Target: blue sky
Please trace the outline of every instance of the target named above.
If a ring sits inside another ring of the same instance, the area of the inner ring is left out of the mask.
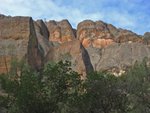
[[[105,22],[110,23],[116,26],[117,27],[128,29],[142,35],[144,32],[149,31],[150,33],[150,1],[148,0],[0,0],[0,13],[2,14],[14,16],[31,16],[35,19],[58,20],[57,21],[64,19],[68,19],[70,23],[71,23],[73,27],[76,27],[78,23],[86,19],[90,19],[95,21],[97,20],[101,20]]]

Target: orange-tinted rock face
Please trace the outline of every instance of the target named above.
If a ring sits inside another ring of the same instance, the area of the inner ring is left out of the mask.
[[[70,24],[67,20],[63,20],[59,22],[54,21],[50,21],[45,24],[47,25],[49,32],[49,41],[61,43],[67,42],[72,40],[75,39],[74,31],[73,30]]]
[[[128,43],[137,42],[143,43],[143,39],[141,37],[134,33],[130,31],[122,29],[118,29],[112,25],[111,24],[107,24],[101,21],[94,22],[90,20],[86,20],[78,24],[77,33],[77,37],[82,43],[84,47],[89,47],[91,44],[94,47],[98,48],[102,48],[108,46],[108,45],[113,43],[114,42],[119,43],[130,42]]]
[[[52,31],[50,31],[49,41],[50,41],[54,42],[52,41],[57,42],[61,43],[61,29],[58,27],[56,28],[55,29],[52,33]]]
[[[90,39],[88,38],[82,40],[82,44],[85,48],[90,46],[92,43]]]
[[[92,44],[93,44],[93,47],[98,48],[103,48],[108,46],[113,43],[115,42],[111,39],[97,39],[95,40],[94,40]]]
[[[8,56],[0,56],[0,74],[3,73],[9,72],[10,68],[10,64],[12,57]]]
[[[84,21],[80,23],[79,23],[77,31],[77,37],[81,42],[85,48],[91,46],[97,48],[101,48],[105,47],[114,42],[113,40],[114,38],[112,34],[110,33],[109,29],[108,29],[106,24],[100,21],[96,22],[90,21],[91,20],[88,20]]]
[[[84,39],[83,38],[82,45],[86,48],[90,46],[97,48],[103,48],[108,46],[113,43],[115,42],[111,39],[94,39],[92,40],[88,38]]]
[[[78,24],[77,31],[77,37],[81,42],[84,38],[97,39],[101,39],[103,38],[108,39],[112,39],[113,37],[114,36],[110,34],[109,29],[108,29],[106,24],[105,23],[100,21],[94,22],[90,20],[85,20],[87,21],[84,21]]]

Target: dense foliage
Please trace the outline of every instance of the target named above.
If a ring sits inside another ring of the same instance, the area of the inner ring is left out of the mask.
[[[113,75],[103,72],[93,72],[88,74],[86,80],[81,80],[78,73],[73,71],[70,67],[70,62],[63,62],[61,61],[57,63],[48,63],[40,73],[33,71],[29,66],[24,63],[19,63],[16,61],[12,63],[12,68],[10,73],[1,75],[0,78],[0,82],[3,92],[0,96],[0,109],[6,108],[7,113],[150,113],[150,70],[147,66],[145,61],[141,64],[136,63],[129,71],[120,77],[116,77]]]

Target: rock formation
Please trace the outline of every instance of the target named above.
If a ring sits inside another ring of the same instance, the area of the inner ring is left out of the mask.
[[[73,70],[77,71],[84,76],[89,72],[94,70],[98,71],[102,70],[107,71],[114,73],[122,73],[129,67],[133,65],[136,61],[141,62],[146,56],[149,61],[150,55],[150,50],[149,46],[150,38],[150,33],[148,32],[141,36],[128,30],[117,28],[114,26],[101,21],[97,21],[95,22],[90,20],[86,20],[79,23],[77,29],[73,29],[68,20],[63,20],[59,22],[52,20],[45,22],[42,20],[33,21],[31,17],[15,17],[0,15],[0,73],[4,73],[8,72],[10,68],[10,64],[13,58],[22,59],[26,60],[34,69],[39,70],[45,64],[50,61],[68,60],[71,61]]]
[[[63,20],[59,22],[57,22],[53,20],[52,21],[46,22],[47,27],[49,31],[49,41],[61,43],[67,42],[68,41],[72,41],[75,37],[74,32],[69,22],[67,21],[69,20]]]
[[[39,69],[41,65],[41,56],[38,47],[38,43],[35,32],[32,18],[28,17],[12,17],[8,16],[0,15],[0,53],[0,71],[1,73],[6,72],[8,72],[10,67],[10,62],[15,58],[19,59],[19,60],[24,58],[24,59],[28,60],[29,64],[34,68]]]
[[[45,62],[52,61],[57,61],[64,60],[71,61],[73,71],[74,70],[75,70],[84,76],[86,75],[86,72],[93,71],[93,68],[90,61],[88,54],[87,54],[85,49],[84,48],[81,44],[79,40],[75,39],[75,40],[67,42],[62,44],[58,47],[56,47],[50,48],[49,52],[46,57],[45,60]]]
[[[143,35],[144,39],[145,44],[150,44],[150,32],[148,32],[144,33],[144,37]]]

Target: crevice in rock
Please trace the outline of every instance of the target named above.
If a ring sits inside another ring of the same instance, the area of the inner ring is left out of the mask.
[[[94,69],[91,62],[89,55],[87,51],[82,45],[81,43],[80,46],[82,54],[82,58],[86,69],[86,73],[90,73],[90,72],[94,71]]]
[[[27,58],[28,62],[32,68],[38,71],[41,69],[42,65],[42,55],[39,49],[39,47],[37,39],[36,32],[34,26],[34,24],[32,18],[30,18],[29,22],[30,32],[29,37],[28,48],[27,52],[28,50],[27,54]]]

